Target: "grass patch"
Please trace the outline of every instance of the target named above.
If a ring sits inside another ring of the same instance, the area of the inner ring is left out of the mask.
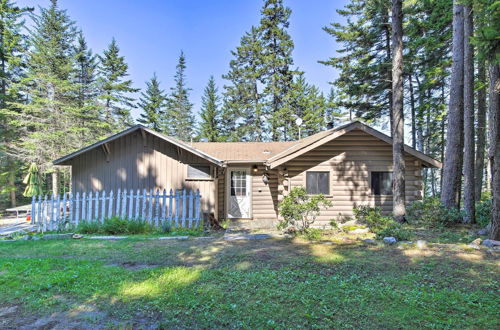
[[[390,328],[497,328],[499,304],[497,293],[499,289],[498,257],[480,251],[441,247],[424,250],[350,244],[323,244],[300,239],[273,239],[258,241],[191,240],[177,241],[159,241],[133,237],[122,241],[70,240],[60,241],[22,241],[0,244],[0,299],[4,305],[21,305],[24,312],[10,316],[17,326],[30,326],[28,315],[50,316],[52,312],[73,311],[84,306],[92,306],[104,316],[93,322],[119,328],[125,322],[133,327],[153,325],[169,328]]]

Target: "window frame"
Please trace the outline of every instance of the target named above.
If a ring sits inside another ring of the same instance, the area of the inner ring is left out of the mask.
[[[193,181],[213,181],[214,179],[213,167],[211,165],[207,164],[198,164],[192,163],[194,164],[187,164],[186,169],[186,180]],[[191,168],[198,167],[208,167],[209,169],[209,177],[190,177],[189,174],[189,167],[193,167]]]
[[[331,171],[327,170],[309,170],[304,172],[304,186],[308,195],[318,195],[322,194],[325,196],[332,196],[331,194],[332,190],[331,173]],[[321,193],[321,192],[316,194],[312,193],[309,193],[307,190],[307,177],[308,173],[326,173],[328,176],[328,193]]]
[[[383,170],[370,170],[369,173],[369,181],[368,183],[371,196],[379,197],[380,196],[384,197],[385,196],[393,196],[392,191],[392,189],[390,194],[385,194],[379,193],[381,194],[375,194],[375,190],[373,188],[372,183],[373,173],[389,173],[392,175],[392,179],[391,186],[392,187],[393,181],[394,179],[392,170],[385,169]]]

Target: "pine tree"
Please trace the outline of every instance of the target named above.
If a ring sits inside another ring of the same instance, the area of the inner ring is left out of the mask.
[[[393,211],[394,219],[399,222],[403,222],[406,213],[405,204],[405,173],[404,150],[404,123],[403,100],[403,23],[402,0],[392,0],[392,54],[393,58],[392,65],[392,116],[393,120],[392,127],[393,146],[392,150],[393,154]]]
[[[213,76],[210,76],[208,83],[204,90],[204,94],[202,97],[202,105],[200,115],[202,121],[200,125],[200,137],[208,139],[208,142],[215,142],[219,140],[220,132],[219,105],[219,101],[218,90],[215,83]]]
[[[446,144],[446,151],[444,160],[443,179],[441,195],[441,200],[446,207],[457,207],[461,178],[463,147],[463,79],[464,57],[464,43],[463,6],[455,0],[453,10],[454,14],[453,19],[453,60],[450,97],[448,119],[448,126]]]
[[[339,76],[333,83],[337,89],[339,105],[355,115],[368,121],[375,121],[385,123],[390,122],[390,115],[392,106],[391,85],[391,55],[390,40],[391,36],[389,15],[391,2],[375,0],[353,0],[342,9],[336,12],[346,18],[347,24],[333,23],[323,29],[339,43],[343,45],[342,49],[338,50],[340,57],[333,57],[328,60],[319,62],[340,70]]]
[[[463,90],[464,97],[464,152],[463,169],[464,179],[464,209],[465,213],[463,219],[464,223],[471,223],[475,222],[475,189],[474,166],[475,146],[474,115],[474,49],[472,44],[473,30],[473,14],[471,5],[464,5],[464,92]]]
[[[130,94],[138,91],[140,89],[132,88],[132,81],[125,78],[128,76],[128,67],[124,57],[119,54],[120,50],[114,37],[109,46],[103,53],[103,55],[99,56],[100,61],[99,70],[99,84],[102,91],[100,97],[104,104],[105,121],[109,123],[113,123],[114,129],[118,130],[123,128],[132,124],[132,119],[130,113],[130,109],[135,107],[134,103],[134,99]]]
[[[194,131],[194,118],[192,112],[192,104],[189,100],[189,93],[191,89],[186,86],[186,76],[185,72],[186,68],[186,60],[183,52],[181,51],[176,69],[176,73],[174,78],[175,82],[175,86],[171,88],[171,92],[169,96],[167,106],[166,127],[166,131],[170,135],[185,141],[189,141],[193,137]]]
[[[336,94],[334,89],[332,88],[331,88],[326,99],[325,108],[325,120],[326,124],[331,123],[333,127],[337,126],[340,121],[343,120],[343,115],[339,108],[337,107],[339,107]],[[348,119],[352,121],[352,118]]]
[[[14,105],[21,110],[17,122],[18,134],[22,137],[17,145],[17,154],[26,161],[37,163],[44,172],[52,171],[52,193],[58,193],[58,171],[52,166],[52,161],[65,154],[76,149],[80,143],[75,117],[79,110],[75,98],[78,87],[73,80],[75,58],[74,53],[74,42],[77,34],[76,27],[65,11],[58,8],[56,0],[52,0],[50,8],[42,8],[39,16],[34,18],[34,24],[30,38],[31,47],[27,57],[27,68],[26,77],[21,80],[18,86],[20,92],[29,103],[19,102]]]
[[[286,102],[289,91],[293,83],[294,76],[297,72],[292,69],[293,63],[292,52],[294,48],[294,44],[287,30],[289,26],[289,18],[291,14],[290,8],[284,6],[282,0],[266,0],[261,11],[261,19],[258,29],[262,50],[260,54],[263,70],[263,80],[265,83],[264,93],[266,97],[267,114],[269,119],[270,124],[271,140],[276,141],[282,138],[286,139],[285,132],[283,131],[284,121],[289,118],[290,109]]]
[[[11,208],[16,206],[16,176],[20,163],[16,160],[15,151],[11,149],[12,144],[19,138],[16,128],[10,121],[13,113],[17,113],[18,109],[10,103],[19,101],[19,95],[14,85],[23,77],[24,55],[26,49],[25,36],[22,32],[24,25],[23,15],[32,10],[29,8],[19,8],[9,0],[0,0],[0,112],[0,160],[0,178],[7,178],[1,185],[0,194],[8,194]]]
[[[262,46],[257,28],[252,27],[250,32],[246,33],[241,39],[240,44],[235,51],[231,52],[234,58],[230,62],[230,71],[222,77],[231,83],[224,86],[224,102],[221,126],[222,132],[222,139],[233,141],[243,140],[254,141],[263,141],[267,139],[265,133],[267,130],[264,98],[261,86],[265,83],[263,77],[264,73],[261,56]],[[237,121],[241,116],[241,122]]]
[[[139,106],[143,111],[140,115],[138,122],[158,132],[163,132],[163,125],[165,113],[166,98],[165,93],[160,87],[160,83],[155,73],[151,79],[146,84],[146,90],[141,95]]]
[[[90,142],[92,143],[106,135],[111,131],[112,127],[108,122],[102,120],[102,109],[97,100],[99,94],[97,82],[97,57],[88,46],[82,32],[80,32],[78,37],[77,44],[75,48],[75,61],[74,80],[77,85],[76,103],[79,108],[78,115],[81,140],[81,147]]]

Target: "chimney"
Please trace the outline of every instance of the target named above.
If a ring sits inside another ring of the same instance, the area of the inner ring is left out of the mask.
[[[333,122],[328,122],[327,125],[327,129],[329,130],[334,128],[334,126]]]

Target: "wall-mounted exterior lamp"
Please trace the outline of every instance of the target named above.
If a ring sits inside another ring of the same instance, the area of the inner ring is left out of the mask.
[[[269,182],[269,175],[268,173],[264,173],[262,177],[262,179],[263,183],[267,185]]]

